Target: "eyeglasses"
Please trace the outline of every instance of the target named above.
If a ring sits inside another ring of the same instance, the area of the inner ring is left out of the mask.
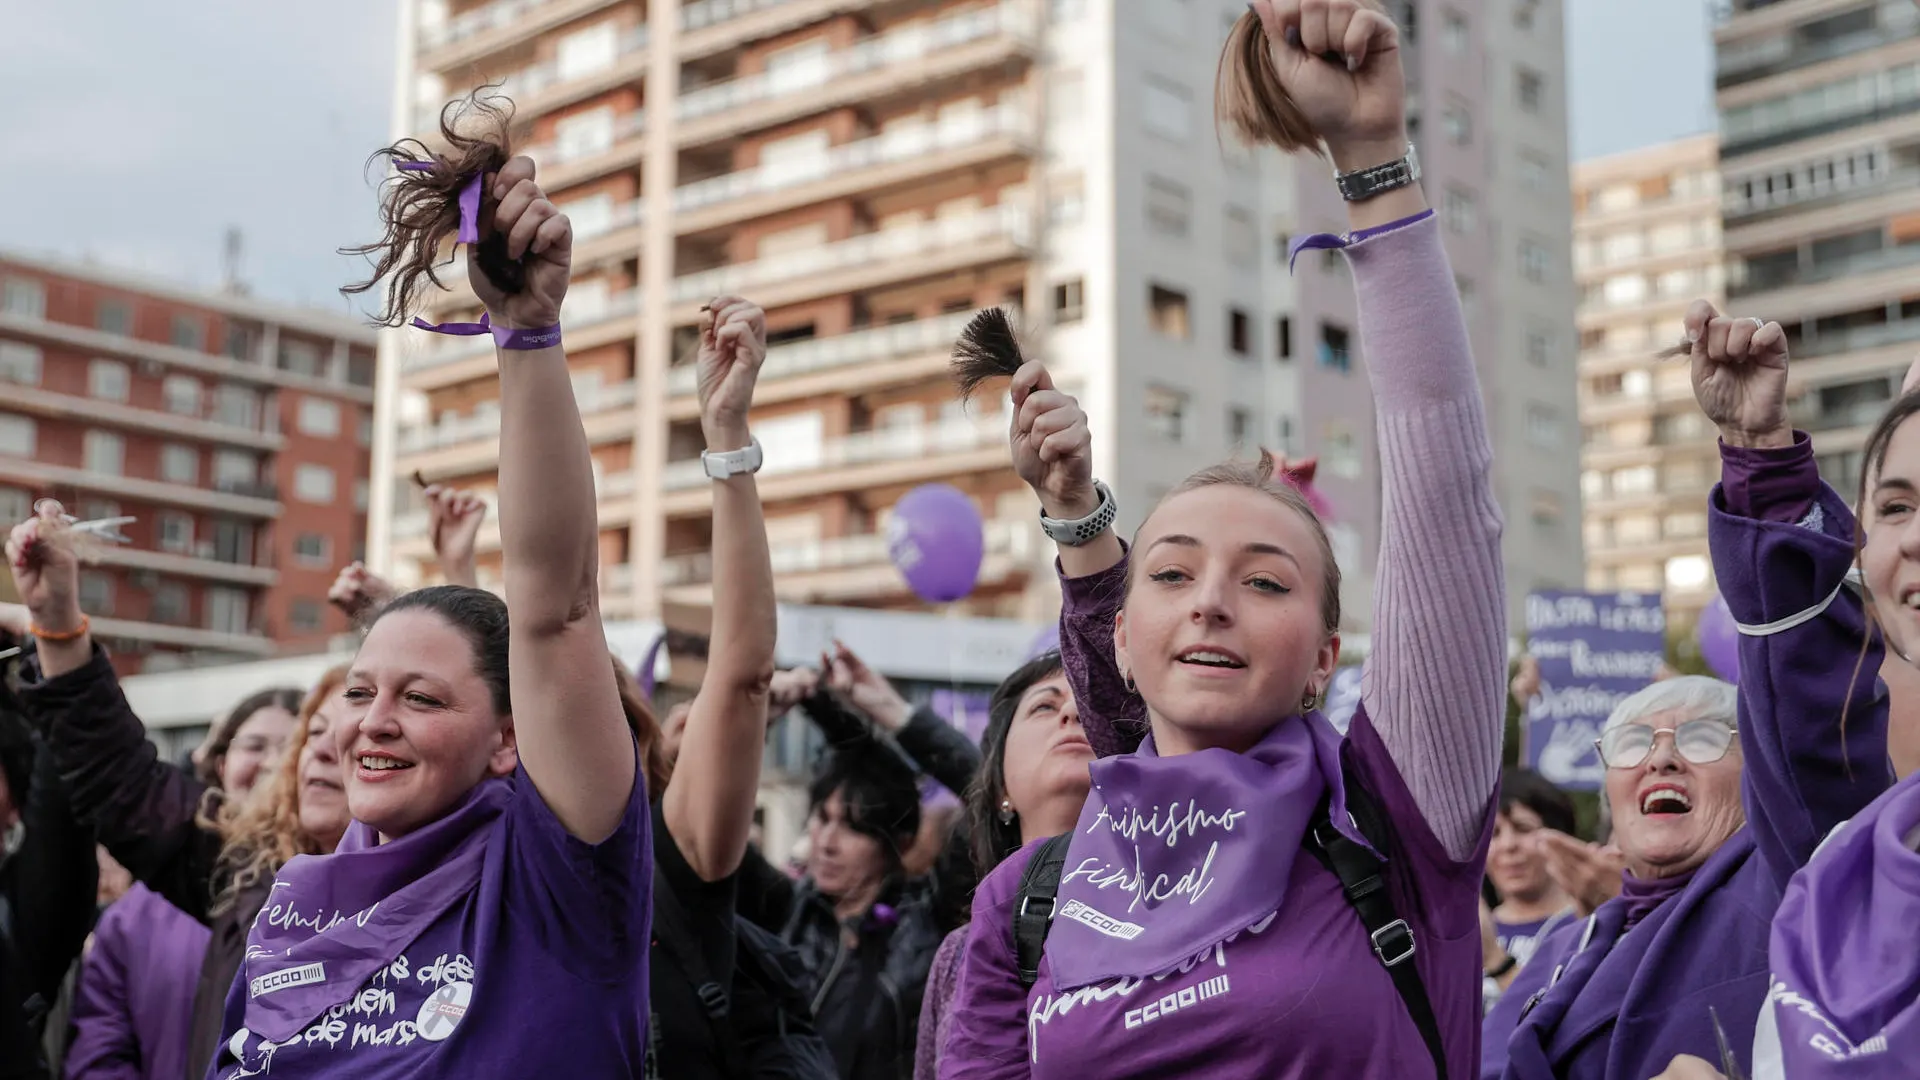
[[[1611,768],[1630,769],[1642,765],[1651,754],[1659,734],[1671,733],[1676,753],[1692,764],[1705,765],[1719,761],[1726,755],[1737,732],[1737,727],[1713,720],[1691,720],[1672,727],[1657,728],[1641,723],[1623,723],[1608,730],[1594,743],[1604,764]]]

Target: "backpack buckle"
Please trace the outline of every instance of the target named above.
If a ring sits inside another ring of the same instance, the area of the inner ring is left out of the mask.
[[[1039,913],[1038,917],[1050,920],[1054,916],[1055,904],[1054,898],[1048,897],[1039,897],[1031,895],[1022,895],[1017,914],[1021,918],[1034,917],[1033,906],[1036,902],[1046,904],[1046,909],[1044,913]]]
[[[1369,934],[1373,950],[1383,965],[1388,968],[1393,968],[1414,956],[1416,951],[1414,936],[1408,924],[1402,919],[1397,919]]]
[[[716,982],[705,982],[696,989],[697,995],[710,1016],[718,1018],[726,1015],[729,1009],[729,998],[725,989]]]

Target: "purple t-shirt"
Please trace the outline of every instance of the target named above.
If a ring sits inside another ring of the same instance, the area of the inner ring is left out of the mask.
[[[1029,845],[990,873],[976,894],[948,1039],[940,1058],[941,1080],[1030,1077],[1036,1080],[1203,1075],[1220,1078],[1396,1078],[1432,1075],[1431,1058],[1336,877],[1312,857],[1294,858],[1281,912],[1215,949],[1197,964],[1160,979],[1122,979],[1066,993],[1056,992],[1045,956],[1029,993],[1019,988],[1011,933],[1012,907],[1018,883],[1036,845]],[[1396,829],[1386,872],[1396,909],[1416,933],[1418,964],[1442,1033],[1451,1075],[1469,1076],[1477,1059],[1482,996],[1478,901],[1487,838],[1463,861],[1452,860],[1430,830],[1362,708],[1355,715],[1347,743],[1348,762]]]
[[[1525,922],[1507,922],[1495,919],[1496,938],[1502,949],[1514,958],[1518,964],[1524,965],[1531,959],[1539,942],[1551,929],[1578,917],[1569,909],[1551,916]]]
[[[597,846],[569,835],[519,769],[508,806],[490,825],[478,886],[446,910],[346,1004],[335,1006],[287,1042],[272,1044],[243,1029],[246,981],[239,977],[227,998],[226,1038],[209,1076],[221,1079],[351,1077],[357,1080],[549,1075],[561,1063],[569,1076],[639,1076],[646,1050],[648,933],[651,916],[652,852],[645,784],[638,778],[618,830]]]

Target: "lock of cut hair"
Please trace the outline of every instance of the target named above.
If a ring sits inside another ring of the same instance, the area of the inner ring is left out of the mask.
[[[435,270],[443,244],[457,234],[460,224],[459,195],[475,174],[496,174],[511,157],[510,130],[515,106],[490,84],[444,106],[439,119],[439,132],[447,152],[437,154],[419,139],[405,138],[372,154],[367,163],[381,161],[397,170],[382,183],[380,205],[383,236],[372,243],[340,249],[343,254],[367,256],[375,264],[368,279],[342,287],[342,294],[359,295],[385,282],[385,299],[377,324],[402,326],[416,309],[424,282],[445,289]],[[507,254],[507,235],[486,225],[493,202],[484,190],[479,217],[482,237],[468,255],[502,293],[517,294],[525,287],[525,268]],[[401,166],[424,164],[432,168],[406,169]]]
[[[951,373],[963,401],[969,400],[981,384],[996,378],[1011,378],[1026,361],[1008,311],[995,307],[982,310],[969,321],[956,342],[952,355]]]
[[[1271,145],[1285,152],[1304,151],[1326,156],[1320,137],[1287,92],[1273,61],[1272,49],[1259,15],[1250,8],[1236,20],[1228,35],[1217,69],[1215,91],[1216,124],[1225,124],[1245,143]]]

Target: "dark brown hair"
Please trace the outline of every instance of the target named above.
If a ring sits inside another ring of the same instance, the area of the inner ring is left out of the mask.
[[[276,707],[297,715],[302,705],[303,692],[293,687],[275,687],[258,691],[241,701],[212,727],[201,747],[195,766],[196,775],[210,790],[222,787],[221,771],[228,751],[241,726],[258,711]]]
[[[1340,589],[1342,574],[1333,553],[1324,524],[1303,492],[1283,478],[1276,478],[1276,462],[1272,454],[1263,448],[1255,462],[1229,461],[1204,468],[1190,475],[1160,500],[1148,514],[1148,520],[1166,500],[1183,493],[1215,486],[1239,487],[1265,494],[1301,515],[1308,523],[1325,566],[1322,584],[1321,611],[1324,632],[1330,635],[1338,632],[1341,619]],[[1138,551],[1140,536],[1136,529],[1132,547]],[[1126,589],[1130,595],[1133,576],[1129,573]]]
[[[988,703],[989,718],[981,740],[982,763],[964,795],[973,869],[979,881],[1023,845],[1019,821],[1001,822],[999,815],[1000,803],[1006,798],[1005,769],[1006,740],[1022,698],[1033,686],[1064,671],[1060,652],[1051,650],[1027,661],[1004,679],[995,689]]]
[[[1271,46],[1259,15],[1250,8],[1235,21],[1222,50],[1216,74],[1215,97],[1216,124],[1228,126],[1243,143],[1271,145],[1285,152],[1304,151],[1325,155],[1319,136],[1287,92],[1272,59]]]
[[[367,164],[381,161],[397,170],[382,183],[381,196],[382,238],[372,243],[340,249],[344,254],[368,256],[374,263],[369,279],[342,287],[342,294],[358,295],[385,281],[386,293],[378,324],[402,326],[415,309],[423,279],[444,290],[435,268],[443,243],[456,235],[460,224],[459,194],[473,176],[497,173],[511,157],[510,131],[514,110],[511,100],[495,93],[496,85],[488,85],[443,107],[438,130],[448,152],[439,155],[418,139],[405,138],[372,154]],[[486,210],[493,202],[483,189],[481,220],[483,239],[472,248],[471,257],[502,292],[515,295],[524,287],[524,267],[507,256],[507,235],[486,229]]]
[[[1016,374],[1025,361],[1018,337],[1009,315],[1004,309],[995,307],[982,310],[969,321],[956,342],[952,354],[951,373],[963,401],[969,400],[981,384],[996,378],[1008,378]]]

